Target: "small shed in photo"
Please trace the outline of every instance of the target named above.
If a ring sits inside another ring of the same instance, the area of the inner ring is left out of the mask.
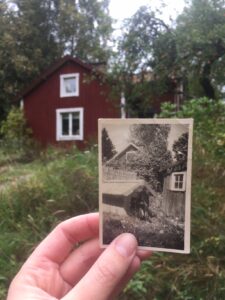
[[[147,219],[149,216],[149,209],[151,198],[155,196],[155,192],[151,188],[144,180],[134,180],[136,181],[124,182],[126,181],[111,182],[102,184],[102,194],[103,200],[102,198],[103,208],[104,212],[108,212],[112,214],[114,213],[123,216],[128,215],[135,216],[141,219]]]

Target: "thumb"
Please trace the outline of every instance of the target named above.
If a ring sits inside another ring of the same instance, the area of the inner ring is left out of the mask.
[[[113,292],[119,285],[124,276],[128,270],[136,254],[137,248],[137,242],[134,236],[128,233],[125,233],[116,238],[110,245],[102,254],[88,272],[74,288],[62,299],[65,300],[74,300],[93,299],[104,300],[108,299]]]

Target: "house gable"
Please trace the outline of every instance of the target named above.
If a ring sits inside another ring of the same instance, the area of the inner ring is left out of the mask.
[[[35,139],[39,141],[42,145],[55,144],[75,143],[79,148],[83,148],[89,139],[97,139],[97,122],[98,118],[112,118],[119,117],[119,112],[109,98],[109,86],[102,83],[98,75],[92,77],[94,70],[90,65],[84,64],[78,60],[67,56],[59,61],[46,71],[21,94],[19,99],[23,98],[23,107],[28,124],[31,128]],[[69,78],[68,85],[64,90],[64,94],[60,91],[60,81],[62,85],[62,78]],[[79,125],[80,134],[73,134],[72,131],[78,127],[78,121]],[[76,118],[77,112],[79,112],[79,121],[71,119]],[[72,78],[76,79],[75,83],[71,82]]]
[[[140,150],[139,149],[135,144],[131,143],[129,145],[125,147],[122,151],[118,153],[105,164],[108,166],[115,166],[121,164],[126,164],[128,154],[133,152],[134,153]]]

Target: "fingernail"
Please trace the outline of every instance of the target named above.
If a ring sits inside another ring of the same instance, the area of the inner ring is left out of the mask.
[[[121,234],[116,240],[115,243],[115,247],[117,251],[121,255],[125,257],[130,257],[136,251],[137,247],[137,241],[135,237],[131,234],[127,233],[123,233],[125,234]]]

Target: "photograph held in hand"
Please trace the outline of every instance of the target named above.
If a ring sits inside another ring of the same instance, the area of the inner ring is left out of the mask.
[[[102,247],[106,247],[115,237],[124,232],[129,232],[135,235],[138,241],[139,248],[157,251],[184,253],[190,253],[190,222],[191,200],[191,176],[193,119],[99,119],[99,197],[100,219],[100,239]]]

